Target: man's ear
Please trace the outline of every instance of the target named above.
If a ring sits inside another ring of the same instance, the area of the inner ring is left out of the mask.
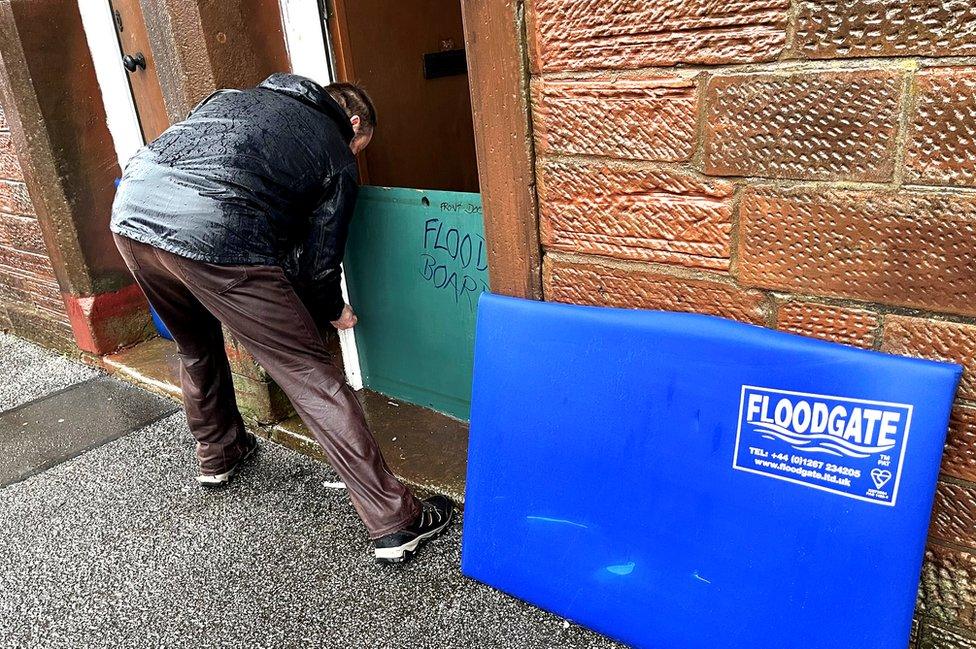
[[[361,121],[359,115],[353,115],[350,119],[351,124],[354,132],[354,134],[358,135],[361,125]]]

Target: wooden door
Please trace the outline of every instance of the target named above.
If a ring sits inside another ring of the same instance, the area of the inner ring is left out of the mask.
[[[147,30],[139,0],[110,0],[113,15],[120,46],[120,55],[126,68],[130,85],[144,140],[149,143],[170,126],[155,65],[148,38]]]
[[[464,41],[460,1],[453,0],[331,0],[329,27],[339,80],[362,83],[373,99],[378,113],[378,127],[361,160],[362,182],[374,185],[471,192],[479,189],[468,78],[464,68],[445,74],[429,74],[424,62],[429,58],[463,54]]]

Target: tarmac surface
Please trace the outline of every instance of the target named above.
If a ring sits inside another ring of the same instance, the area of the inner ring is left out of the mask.
[[[105,431],[105,443],[0,489],[0,647],[133,647],[512,648],[614,648],[618,644],[460,575],[461,520],[404,566],[386,567],[374,564],[366,534],[344,492],[322,484],[339,480],[327,465],[265,440],[257,457],[225,491],[206,492],[196,487],[193,444],[181,410],[133,430]],[[35,399],[57,400],[57,391],[98,377],[99,372],[0,333],[0,370],[8,379],[0,388],[0,410],[32,407]],[[44,434],[68,433],[83,423],[66,416],[61,429],[49,422]],[[155,410],[145,401],[138,417],[150,417]],[[113,426],[132,427],[132,419],[122,418]]]

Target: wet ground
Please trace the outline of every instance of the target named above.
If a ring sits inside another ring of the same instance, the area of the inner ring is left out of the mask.
[[[0,456],[5,466],[17,461],[22,473],[0,489],[0,647],[138,647],[507,648],[612,648],[620,645],[464,577],[459,572],[461,524],[423,550],[412,564],[383,568],[372,561],[366,536],[344,492],[322,484],[339,480],[327,465],[265,440],[258,458],[228,490],[202,492],[194,483],[193,445],[182,413],[167,402],[12,337],[0,334],[0,412]],[[79,443],[27,442],[10,427],[22,426],[27,412],[35,438],[66,437]],[[13,457],[17,449],[57,448],[60,454]]]

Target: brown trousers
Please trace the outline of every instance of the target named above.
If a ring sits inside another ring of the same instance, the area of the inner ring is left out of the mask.
[[[221,323],[228,328],[284,391],[346,485],[355,508],[373,539],[406,527],[420,512],[419,502],[390,471],[365,420],[361,406],[331,357],[314,321],[280,268],[271,266],[218,265],[190,260],[118,235],[115,242],[129,269],[176,341],[181,362],[181,383],[189,428],[198,442],[197,453],[203,473],[222,473],[240,457],[246,433],[236,403],[228,359],[225,352]]]

